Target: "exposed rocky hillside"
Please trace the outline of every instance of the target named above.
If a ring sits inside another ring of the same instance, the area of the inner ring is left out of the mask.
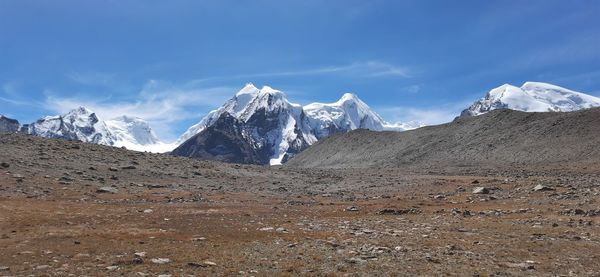
[[[558,164],[571,162],[582,163],[600,162],[600,108],[563,113],[529,113],[510,110],[496,110],[481,116],[458,119],[451,123],[402,132],[373,132],[365,130],[358,130],[345,134],[338,134],[319,142],[289,161],[288,166],[303,167],[396,167],[459,167],[468,166],[489,167],[524,164]]]
[[[0,115],[0,132],[4,132],[13,133],[18,131],[20,127],[20,123],[17,120],[6,117],[2,115]]]

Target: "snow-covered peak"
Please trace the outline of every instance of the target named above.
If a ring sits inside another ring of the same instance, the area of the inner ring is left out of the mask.
[[[386,122],[365,103],[354,94],[350,93],[345,93],[339,100],[333,103],[312,103],[304,107],[304,111],[308,118],[311,126],[316,137],[319,139],[326,137],[334,133],[341,132],[345,132],[359,128],[363,128],[378,131],[385,129]]]
[[[147,122],[139,118],[128,116],[122,116],[106,121],[100,120],[94,112],[84,107],[79,107],[62,115],[52,116],[47,116],[31,124],[27,124],[23,126],[22,131],[34,135],[51,138],[60,138],[120,147],[138,151],[163,152],[170,151],[175,146],[162,143],[156,136]]]
[[[530,112],[564,112],[600,106],[600,98],[571,90],[558,86],[546,83],[538,82],[526,82],[520,87],[513,86],[508,84],[495,88],[488,92],[485,97],[475,102],[461,113],[461,116],[475,116],[483,114],[496,109],[509,109]]]
[[[181,144],[193,136],[201,132],[216,122],[220,116],[226,112],[235,118],[241,121],[246,122],[254,113],[262,108],[267,111],[271,111],[279,109],[287,109],[290,107],[299,107],[299,105],[290,103],[284,93],[268,86],[263,86],[260,90],[253,83],[248,83],[230,99],[217,109],[212,111],[198,123],[190,127],[176,142],[177,145]]]
[[[128,146],[125,144],[147,145],[158,144],[160,141],[155,134],[148,123],[140,118],[128,116],[121,116],[105,122],[116,139],[115,142],[115,146]]]
[[[355,93],[344,93],[340,99],[336,102],[336,104],[341,105],[344,103],[349,102],[362,102]]]
[[[260,90],[260,93],[265,94],[275,94],[273,95],[284,94],[280,91],[272,88],[272,87],[264,85]]]
[[[70,111],[64,115],[56,116],[47,116],[31,124],[27,124],[23,126],[23,131],[35,135],[52,138],[61,138],[108,145],[112,145],[114,137],[108,130],[106,124],[98,119],[95,113],[83,107],[79,107]]]
[[[252,96],[258,93],[259,91],[259,89],[252,83],[247,83],[240,91],[236,93],[236,97],[245,96],[243,95],[248,95]]]

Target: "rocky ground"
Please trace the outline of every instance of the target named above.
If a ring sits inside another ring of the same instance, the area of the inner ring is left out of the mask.
[[[389,168],[319,170],[225,164],[135,152],[103,146],[9,134],[0,135],[0,276],[208,276],[212,275],[241,276],[413,276],[417,275],[492,276],[600,276],[600,168],[586,167],[495,169],[470,168],[422,171]]]

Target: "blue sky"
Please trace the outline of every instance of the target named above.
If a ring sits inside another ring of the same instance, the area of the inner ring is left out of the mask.
[[[209,111],[217,107],[249,81],[259,86],[266,85],[285,91],[292,102],[304,104],[311,102],[334,102],[345,92],[354,92],[390,122],[418,120],[431,124],[449,121],[465,107],[491,89],[505,83],[520,85],[527,80],[547,82],[600,97],[600,1],[393,1],[311,1],[225,1],[134,1],[124,0],[54,1],[2,0],[0,4],[0,112],[28,123],[44,115],[63,113],[79,104],[87,106],[105,118],[126,113],[148,119],[164,141],[174,139]]]

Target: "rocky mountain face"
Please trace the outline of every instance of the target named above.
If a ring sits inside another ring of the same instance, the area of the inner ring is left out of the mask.
[[[53,116],[48,116],[40,119],[33,123],[24,125],[20,128],[20,132],[42,137],[72,140],[126,148],[139,151],[151,151],[154,149],[160,149],[164,144],[159,141],[147,122],[138,118],[123,116],[107,121],[100,120],[95,113],[83,107],[79,107],[63,115]]]
[[[314,103],[303,107],[297,104],[290,103],[283,92],[266,86],[260,89],[251,84],[247,84],[232,98],[219,108],[211,112],[198,123],[187,130],[177,142],[180,146],[171,152],[175,155],[202,158],[209,158],[232,162],[247,160],[251,163],[276,165],[283,163],[315,142],[332,134],[346,132],[359,128],[363,128],[378,131],[389,129],[399,129],[394,125],[389,124],[385,121],[354,94],[345,93],[339,101],[327,104],[323,103]],[[208,143],[215,137],[237,138],[245,141],[233,144],[225,143],[217,147],[213,144]],[[253,150],[251,155],[246,151],[240,151],[240,145],[251,146]],[[232,128],[222,128],[225,121],[236,125]],[[246,153],[251,157],[235,157],[234,153]],[[233,148],[226,151],[227,155],[220,154],[230,144]],[[221,123],[218,127],[212,128],[217,122]],[[230,132],[226,137],[225,132]]]
[[[174,155],[179,156],[184,156],[204,160],[213,160],[237,163],[248,163],[261,164],[268,162],[261,158],[258,152],[250,142],[244,138],[248,135],[243,128],[243,123],[236,118],[225,112],[210,126],[204,131],[187,140],[170,153]]]
[[[2,115],[0,115],[0,132],[2,132],[13,133],[18,131],[20,127],[20,124],[17,120],[6,117]]]
[[[600,107],[600,98],[574,91],[551,84],[536,82],[527,82],[520,87],[518,87],[506,84],[491,90],[487,95],[474,103],[462,112],[460,117],[477,116],[496,109],[508,109],[529,112],[565,112],[596,107]]]

